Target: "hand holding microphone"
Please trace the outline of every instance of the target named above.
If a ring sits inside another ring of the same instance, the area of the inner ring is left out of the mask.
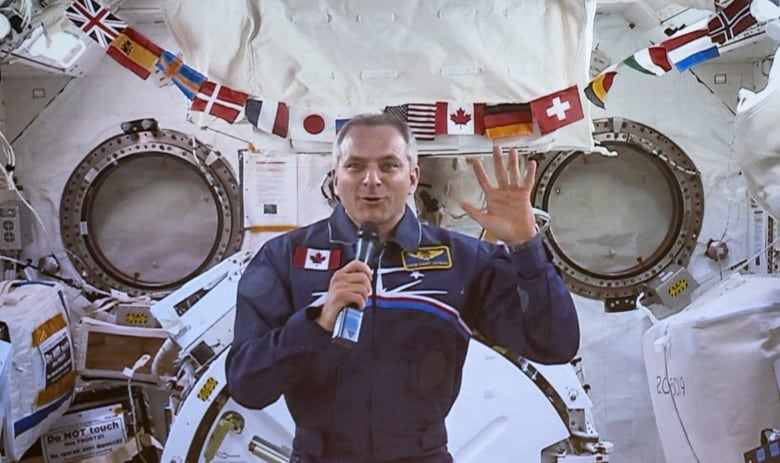
[[[362,308],[366,303],[370,294],[372,276],[370,267],[361,261],[353,260],[334,273],[330,281],[325,301],[320,315],[316,320],[326,331],[333,331],[335,322],[339,312],[346,306],[351,305]]]
[[[379,245],[379,236],[378,227],[372,222],[365,222],[360,227],[356,244],[356,259],[334,273],[329,286],[327,298],[318,322],[322,327],[333,331],[332,337],[333,341],[346,346],[350,346],[358,341],[363,314],[362,310],[370,296],[372,271],[369,265],[373,265],[374,258]]]

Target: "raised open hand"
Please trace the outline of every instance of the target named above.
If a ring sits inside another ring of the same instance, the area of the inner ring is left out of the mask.
[[[493,146],[493,158],[498,186],[493,187],[481,161],[476,159],[470,161],[479,184],[484,192],[486,203],[483,210],[466,201],[459,202],[466,213],[476,221],[488,232],[508,245],[518,245],[534,237],[536,233],[536,225],[530,196],[534,185],[536,169],[536,161],[530,161],[527,166],[525,176],[521,177],[518,154],[517,149],[511,149],[509,153],[509,161],[505,167],[502,157],[502,148],[498,146]]]

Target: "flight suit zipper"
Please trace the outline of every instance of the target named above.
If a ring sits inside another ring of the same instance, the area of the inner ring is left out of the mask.
[[[370,327],[371,355],[371,365],[376,365],[376,346],[374,343],[377,312],[377,287],[378,275],[381,269],[382,260],[386,247],[386,243],[382,243],[379,253],[376,259],[376,267],[373,272],[371,285],[372,289],[370,297],[371,323]],[[374,423],[373,410],[374,390],[373,371],[370,376],[371,384],[369,384],[369,400],[368,404],[369,422],[368,436],[370,452],[373,457],[374,450],[374,442],[373,425]]]

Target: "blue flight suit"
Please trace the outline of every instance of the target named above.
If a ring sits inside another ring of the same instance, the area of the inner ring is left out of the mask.
[[[515,250],[420,222],[408,207],[391,240],[382,245],[374,273],[373,292],[365,308],[359,342],[349,349],[331,342],[331,335],[313,320],[319,314],[333,272],[353,259],[357,228],[339,205],[329,218],[269,240],[248,265],[239,283],[234,338],[226,363],[228,386],[234,400],[248,408],[263,408],[283,395],[296,425],[292,463],[450,463],[444,421],[460,389],[462,368],[472,329],[528,358],[543,363],[565,363],[574,357],[579,345],[579,328],[572,296],[548,258],[540,237]]]

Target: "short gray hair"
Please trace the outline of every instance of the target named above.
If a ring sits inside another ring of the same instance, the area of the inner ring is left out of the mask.
[[[352,127],[359,126],[366,126],[370,127],[381,126],[390,126],[396,128],[398,132],[402,135],[406,145],[407,158],[411,167],[417,165],[418,155],[416,143],[414,136],[406,122],[397,116],[389,113],[377,113],[372,114],[362,114],[352,117],[339,131],[333,146],[332,155],[332,163],[334,168],[337,166],[341,156],[341,146]]]

